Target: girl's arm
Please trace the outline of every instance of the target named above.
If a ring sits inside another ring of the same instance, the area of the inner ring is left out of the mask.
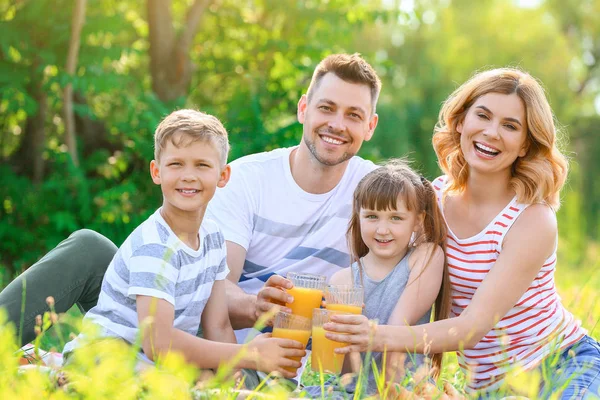
[[[529,207],[524,211],[507,234],[504,241],[502,252],[495,264],[478,289],[469,305],[459,317],[411,327],[397,326],[375,326],[363,316],[354,316],[338,315],[333,317],[332,322],[325,325],[329,339],[352,344],[335,351],[341,353],[356,351],[366,351],[372,335],[372,350],[381,351],[385,348],[391,351],[423,352],[426,346],[425,337],[431,353],[436,353],[474,347],[518,301],[523,296],[548,257],[553,253],[556,244],[557,232],[556,218],[553,212],[548,206],[537,204]],[[346,335],[333,332],[348,333]]]
[[[436,299],[442,283],[444,263],[444,256],[442,248],[436,245],[429,243],[425,243],[416,248],[411,256],[410,265],[410,273],[408,283],[397,303],[388,321],[388,325],[413,325],[430,310]]]
[[[424,243],[415,249],[409,260],[410,273],[407,285],[400,297],[388,321],[388,325],[413,325],[429,311],[435,302],[441,287],[444,270],[444,252],[440,246],[430,243]],[[385,370],[387,380],[401,382],[404,377],[403,371],[405,357],[412,358],[414,354],[404,355],[400,352],[392,352],[387,352]]]

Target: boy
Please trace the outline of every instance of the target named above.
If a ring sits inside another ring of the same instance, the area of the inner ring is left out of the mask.
[[[181,352],[188,362],[205,369],[216,369],[220,364],[233,358],[242,348],[236,342],[229,318],[224,282],[228,272],[224,237],[214,221],[203,219],[206,207],[218,187],[224,187],[229,179],[230,169],[227,160],[229,146],[226,130],[217,118],[195,110],[180,110],[172,113],[161,122],[155,131],[155,159],[149,164],[153,183],[161,186],[163,205],[129,236],[115,255],[104,277],[98,304],[88,311],[85,318],[100,326],[102,336],[122,338],[129,343],[134,343],[141,327],[143,353],[151,360],[169,351]],[[300,363],[285,357],[301,356],[305,353],[300,343],[261,335],[251,341],[245,354],[235,367],[271,372],[276,371],[287,377],[294,376],[285,367],[299,367]],[[77,345],[77,339],[65,345],[65,353],[72,351]],[[201,323],[204,339],[195,337]]]

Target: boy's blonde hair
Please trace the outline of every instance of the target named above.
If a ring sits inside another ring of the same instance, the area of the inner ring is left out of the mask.
[[[518,201],[524,204],[545,203],[557,210],[560,204],[559,193],[567,177],[568,167],[566,158],[557,147],[557,135],[553,113],[540,83],[528,73],[513,68],[501,68],[487,71],[476,74],[452,93],[444,103],[441,109],[433,138],[433,145],[441,169],[449,178],[448,193],[462,192],[466,186],[469,170],[460,146],[460,134],[456,129],[458,124],[463,121],[469,109],[480,96],[490,93],[515,94],[519,96],[525,108],[527,128],[526,146],[527,152],[525,156],[517,159],[512,166],[511,186],[516,193]]]
[[[311,101],[312,95],[318,86],[321,79],[328,73],[332,73],[341,79],[347,82],[368,85],[371,91],[372,111],[374,114],[381,87],[381,82],[376,72],[370,64],[362,58],[360,54],[356,53],[351,55],[347,54],[337,54],[329,55],[318,64],[313,74],[307,93],[308,101]]]
[[[159,161],[162,151],[165,147],[169,139],[177,147],[186,146],[197,141],[207,141],[215,145],[220,154],[220,159],[222,167],[226,164],[229,150],[228,134],[221,122],[214,116],[196,110],[188,109],[181,109],[173,112],[163,119],[156,129],[154,139],[155,154],[154,154],[155,160]],[[177,132],[182,133],[182,135],[174,136]]]

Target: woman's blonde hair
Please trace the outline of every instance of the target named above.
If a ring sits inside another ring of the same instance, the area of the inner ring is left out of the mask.
[[[358,184],[353,195],[352,213],[346,236],[352,263],[357,262],[361,283],[364,288],[363,279],[364,272],[361,259],[370,251],[362,239],[360,224],[360,212],[361,208],[373,210],[397,210],[398,198],[402,198],[408,210],[424,216],[421,228],[410,245],[417,246],[426,243],[430,243],[438,246],[431,246],[425,265],[428,265],[432,258],[436,247],[442,248],[444,255],[444,262],[442,283],[435,302],[434,311],[434,321],[448,318],[450,310],[451,299],[449,274],[446,256],[446,241],[447,231],[445,221],[437,202],[437,198],[431,183],[411,169],[406,161],[399,159],[391,159],[382,166],[365,175]],[[438,353],[431,356],[435,377],[441,370],[443,353]]]
[[[511,187],[516,193],[518,202],[525,204],[545,203],[557,210],[560,204],[559,193],[566,179],[568,170],[567,158],[557,148],[557,132],[553,114],[543,89],[539,82],[529,74],[517,69],[509,68],[501,68],[487,71],[476,74],[452,93],[444,103],[440,111],[433,138],[433,145],[441,169],[449,178],[447,193],[461,193],[465,188],[469,174],[469,170],[460,146],[460,135],[457,131],[457,125],[463,121],[469,109],[479,97],[488,93],[515,94],[522,100],[525,110],[527,128],[526,147],[526,156],[517,158],[512,167]]]

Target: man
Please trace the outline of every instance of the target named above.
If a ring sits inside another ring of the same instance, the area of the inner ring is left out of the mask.
[[[327,57],[316,67],[307,93],[299,100],[297,113],[299,122],[303,124],[303,134],[300,146],[244,157],[231,163],[231,179],[227,187],[217,192],[207,211],[207,218],[214,219],[222,230],[226,240],[230,272],[226,286],[230,319],[235,330],[252,327],[260,314],[269,310],[274,303],[287,301],[287,295],[279,289],[289,287],[291,283],[282,277],[287,271],[319,273],[330,276],[338,270],[350,265],[345,236],[351,205],[352,193],[359,180],[376,166],[372,163],[355,156],[364,140],[370,140],[379,120],[375,110],[381,86],[380,80],[372,67],[358,55],[335,54]],[[0,292],[0,307],[6,308],[9,320],[18,327],[21,320],[21,301],[23,290],[26,296],[21,343],[33,341],[35,316],[48,310],[45,300],[47,296],[54,296],[56,312],[65,312],[75,303],[85,312],[94,306],[97,301],[104,273],[117,248],[100,234],[84,229],[74,233]],[[245,332],[237,332],[238,341],[245,339]]]
[[[289,288],[292,284],[282,277],[288,272],[306,272],[330,276],[341,268],[349,267],[350,261],[345,236],[351,210],[352,194],[359,180],[376,166],[372,163],[355,156],[364,141],[370,140],[379,121],[375,108],[381,85],[380,81],[372,67],[358,55],[335,54],[325,58],[316,68],[307,93],[299,100],[297,113],[299,122],[303,124],[303,135],[299,146],[246,156],[231,163],[232,173],[231,180],[227,187],[218,190],[207,210],[207,217],[216,220],[223,231],[226,240],[230,272],[227,287],[229,315],[235,329],[252,327],[259,316],[277,303],[281,304],[290,301],[289,296],[279,288]],[[237,332],[238,341],[244,340],[247,331]]]

